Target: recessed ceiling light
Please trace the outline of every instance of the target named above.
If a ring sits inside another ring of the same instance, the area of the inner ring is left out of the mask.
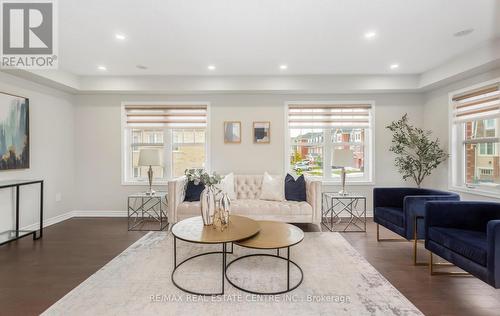
[[[395,69],[399,68],[399,64],[394,63],[396,64],[391,64],[390,67],[390,69],[394,70]]]
[[[96,68],[101,71],[105,71],[108,69],[104,66],[101,65]]]
[[[365,38],[367,39],[371,39],[375,37],[376,37],[377,33],[374,31],[368,31],[370,32],[366,32],[364,35]]]
[[[285,70],[289,67],[285,64],[283,64],[279,66],[280,70]]]
[[[149,69],[148,68],[148,67],[143,65],[136,65],[136,68],[143,70]]]
[[[466,36],[472,33],[475,30],[472,28],[468,28],[470,29],[465,29],[457,32],[452,35],[456,37],[461,37]]]
[[[216,69],[215,65],[210,65],[206,68],[208,68],[208,70],[212,71]]]
[[[118,33],[116,35],[115,33],[115,38],[118,40],[125,40],[126,38],[126,36],[124,34]]]

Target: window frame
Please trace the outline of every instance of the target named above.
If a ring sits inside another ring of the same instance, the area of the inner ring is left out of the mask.
[[[448,190],[459,192],[488,197],[498,198],[498,194],[500,193],[500,189],[487,189],[483,186],[467,185],[464,180],[466,159],[464,143],[468,141],[464,137],[463,121],[457,125],[454,121],[454,103],[453,99],[455,96],[496,84],[500,84],[500,77],[483,82],[457,90],[453,91],[448,94],[448,115],[449,147],[448,180]],[[500,123],[500,115],[497,117],[489,117],[484,119],[496,118]],[[486,139],[476,143],[487,143]],[[498,132],[500,137],[500,131],[496,131]]]
[[[130,161],[130,156],[131,152],[130,147],[130,143],[127,137],[131,137],[131,131],[126,125],[126,115],[125,106],[132,105],[165,105],[170,106],[181,105],[206,105],[207,109],[206,125],[205,130],[205,168],[209,173],[211,169],[210,136],[211,116],[211,107],[210,102],[204,101],[181,101],[177,102],[169,101],[168,102],[156,101],[153,102],[149,101],[123,101],[120,106],[121,116],[121,185],[128,186],[126,185],[137,186],[148,185],[148,179],[135,179],[129,176],[130,170],[131,169],[133,173],[133,168],[128,168]],[[164,165],[166,176],[163,180],[153,179],[153,185],[167,185],[168,181],[174,178],[172,175],[173,168],[172,163],[172,155],[167,153],[173,153],[173,139],[172,130],[181,128],[174,128],[160,127],[164,132]],[[197,129],[195,128],[187,127],[184,129]]]
[[[374,152],[375,130],[375,120],[376,106],[375,101],[357,100],[312,101],[308,100],[302,101],[287,101],[284,105],[284,124],[285,128],[284,155],[284,174],[291,173],[290,166],[291,145],[290,134],[290,129],[288,120],[289,108],[290,105],[312,104],[317,105],[342,104],[367,104],[371,105],[370,114],[370,120],[369,127],[365,127],[365,139],[363,143],[365,155],[364,160],[364,176],[359,178],[347,176],[346,181],[349,185],[373,185],[375,174],[375,156]],[[331,151],[336,144],[332,141],[329,146],[325,146],[328,140],[333,140],[331,136],[334,127],[327,129],[323,130],[328,132],[323,134],[323,176],[307,176],[321,181],[323,185],[340,185],[340,178],[333,178],[331,172],[324,172],[331,169],[331,159],[328,159],[329,163],[325,163],[325,157],[331,157]]]

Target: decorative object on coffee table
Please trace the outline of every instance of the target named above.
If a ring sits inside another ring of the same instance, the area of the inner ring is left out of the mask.
[[[174,225],[171,230],[174,237],[174,268],[171,275],[171,278],[174,285],[185,292],[196,295],[224,295],[224,287],[226,271],[226,257],[228,253],[232,253],[232,248],[230,252],[227,249],[228,244],[251,237],[258,233],[260,229],[258,222],[246,217],[233,215],[227,228],[223,231],[216,230],[209,226],[204,225],[203,219],[199,216],[186,219],[179,222]],[[221,287],[221,291],[216,293],[200,293],[191,289],[187,289],[176,282],[175,277],[176,272],[180,266],[191,260],[203,256],[216,255],[218,254],[222,255]],[[177,243],[178,239],[189,243],[204,244],[222,244],[222,251],[211,251],[191,256],[177,263]]]
[[[156,191],[154,195],[147,193],[137,193],[128,196],[128,231],[137,230],[142,230],[149,231],[156,230],[161,231],[168,227],[168,220],[167,216],[168,204],[167,192]]]
[[[235,245],[243,247],[264,250],[275,249],[277,254],[260,253],[247,255],[239,257],[230,262],[226,268],[226,276],[229,283],[240,290],[253,294],[264,295],[276,295],[286,293],[296,289],[302,283],[303,277],[303,272],[299,265],[290,259],[290,247],[294,246],[302,241],[304,237],[303,231],[299,228],[293,225],[281,222],[271,221],[257,221],[260,228],[259,233],[250,238],[234,242]],[[287,271],[287,284],[286,289],[270,292],[264,292],[251,290],[237,285],[227,274],[229,267],[239,261],[251,257],[271,257],[286,261]],[[295,284],[290,284],[290,265],[294,265],[300,273],[300,280]],[[287,257],[280,256],[280,249],[287,248]]]
[[[225,121],[224,124],[224,143],[241,143],[241,122],[237,121]]]
[[[153,178],[154,176],[152,166],[161,166],[162,164],[161,157],[161,153],[159,149],[153,148],[144,148],[140,150],[139,155],[138,166],[142,166],[149,167],[147,174],[148,174],[149,190],[146,194],[152,195],[156,194],[152,187]]]
[[[208,226],[213,224],[215,212],[217,207],[216,202],[216,195],[220,190],[214,187],[221,182],[222,178],[221,176],[215,173],[211,175],[201,169],[185,169],[185,174],[189,181],[193,181],[195,185],[196,184],[202,183],[205,185],[205,189],[201,193],[200,198],[201,210],[201,214],[204,224]]]
[[[321,224],[330,231],[353,232],[366,232],[366,197],[356,194],[341,194],[338,192],[322,192],[322,219]]]
[[[222,191],[219,195],[221,196],[216,206],[217,209],[214,216],[214,227],[222,231],[227,228],[229,224],[230,210],[230,200],[228,194]]]
[[[269,121],[266,121],[262,122],[253,122],[253,142],[259,144],[266,144],[270,143],[270,123]]]
[[[229,222],[229,214],[222,209],[223,208],[218,207],[216,211],[214,216],[213,225],[214,229],[216,229],[222,232],[223,231],[228,228]]]

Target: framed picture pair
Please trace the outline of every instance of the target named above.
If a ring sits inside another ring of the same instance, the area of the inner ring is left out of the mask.
[[[253,121],[253,143],[260,144],[265,144],[270,143],[270,121]],[[224,121],[224,143],[241,143],[241,121]]]

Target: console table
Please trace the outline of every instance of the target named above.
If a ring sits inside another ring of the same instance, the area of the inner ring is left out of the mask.
[[[15,230],[8,230],[0,233],[0,246],[27,236],[32,235],[34,240],[40,239],[43,234],[43,190],[44,180],[10,180],[8,181],[0,181],[0,189],[15,188]],[[40,224],[37,237],[37,229],[27,230],[20,230],[20,211],[19,207],[20,193],[20,187],[35,184],[40,184],[40,203],[39,216]]]

